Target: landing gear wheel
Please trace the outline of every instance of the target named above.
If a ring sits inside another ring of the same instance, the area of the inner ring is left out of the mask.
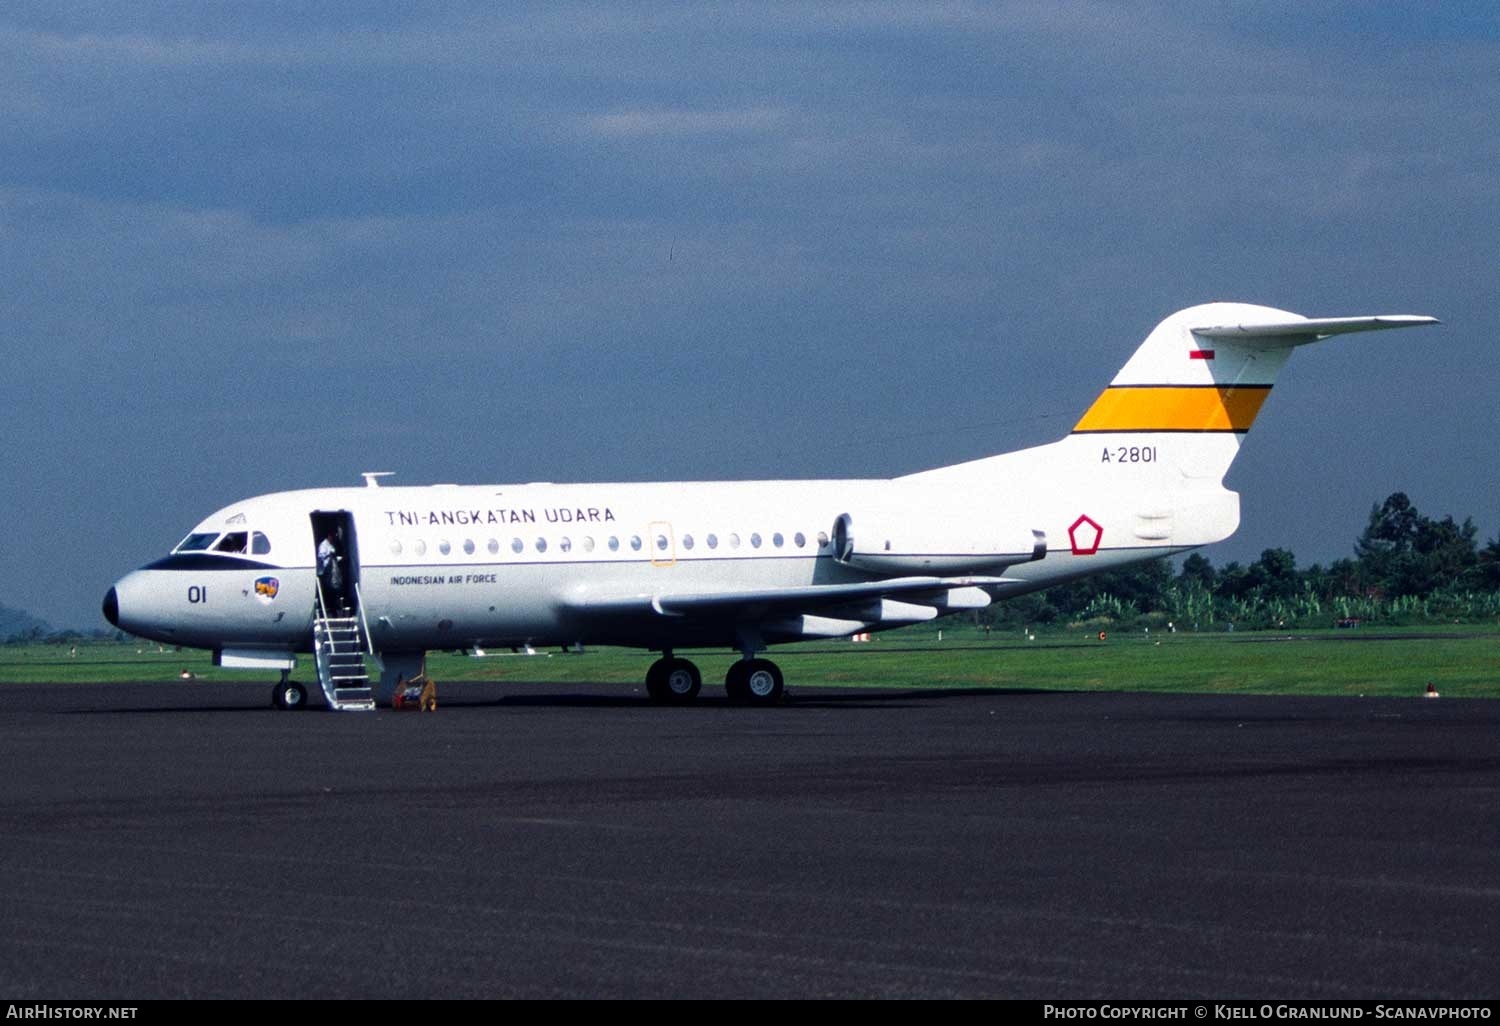
[[[746,673],[746,684],[749,701],[755,704],[774,704],[780,701],[784,692],[784,680],[781,671],[774,662],[762,658],[748,661]]]
[[[758,705],[769,705],[779,703],[784,695],[784,678],[779,668],[774,662],[764,659],[749,659],[733,663],[726,675],[726,690],[731,701],[739,703]]]
[[[273,705],[278,709],[285,710],[294,710],[306,708],[308,697],[306,689],[302,684],[292,681],[285,681],[274,686],[272,696]]]
[[[674,658],[662,658],[653,663],[648,670],[646,684],[649,696],[655,701],[668,704],[683,704],[693,701],[701,691],[701,675],[697,667],[689,660]]]

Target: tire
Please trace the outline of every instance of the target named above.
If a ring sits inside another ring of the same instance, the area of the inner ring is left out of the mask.
[[[784,678],[778,666],[773,661],[762,659],[751,659],[744,664],[745,700],[751,704],[760,705],[779,704],[784,694]]]
[[[278,709],[289,711],[306,708],[308,699],[307,689],[301,684],[293,681],[278,683],[273,689],[272,697],[273,705]]]
[[[762,659],[742,660],[732,664],[726,676],[726,692],[731,702],[752,705],[770,705],[779,703],[784,695],[784,678],[779,668],[773,661]]]
[[[658,660],[649,668],[646,680],[648,695],[655,701],[666,704],[685,704],[694,701],[701,690],[701,675],[695,664],[688,660],[673,658],[663,658]]]

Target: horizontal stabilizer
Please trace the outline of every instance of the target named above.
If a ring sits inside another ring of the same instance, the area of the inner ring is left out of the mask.
[[[1273,323],[1252,323],[1193,327],[1189,329],[1194,335],[1206,338],[1229,340],[1247,340],[1265,339],[1293,345],[1316,341],[1336,334],[1437,324],[1441,322],[1435,317],[1408,315],[1382,315],[1357,317],[1302,319]]]

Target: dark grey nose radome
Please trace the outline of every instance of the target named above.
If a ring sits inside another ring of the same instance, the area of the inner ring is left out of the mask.
[[[111,587],[104,598],[102,608],[103,615],[108,622],[115,627],[119,627],[119,609],[117,592],[115,588]]]

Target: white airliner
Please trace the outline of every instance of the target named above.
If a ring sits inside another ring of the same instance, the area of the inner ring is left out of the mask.
[[[427,650],[493,646],[624,645],[662,652],[645,675],[649,694],[659,702],[690,702],[702,687],[699,670],[674,649],[724,646],[742,653],[724,680],[730,698],[745,703],[777,702],[784,690],[781,670],[759,654],[770,644],[883,630],[969,609],[1076,577],[1224,540],[1239,526],[1239,500],[1221,482],[1292,348],[1336,334],[1438,323],[1428,316],[1383,316],[1313,319],[1262,306],[1216,302],[1180,311],[1159,323],[1066,437],[1048,444],[892,479],[383,487],[368,473],[365,486],[284,492],[237,501],[203,520],[167,556],[124,576],[105,595],[104,616],[125,632],[171,644],[212,649],[219,666],[282,671],[273,700],[284,709],[306,704],[308,691],[289,677],[298,653],[313,653],[324,695],[333,708],[372,708],[422,672]],[[380,669],[371,682],[365,657]]]

